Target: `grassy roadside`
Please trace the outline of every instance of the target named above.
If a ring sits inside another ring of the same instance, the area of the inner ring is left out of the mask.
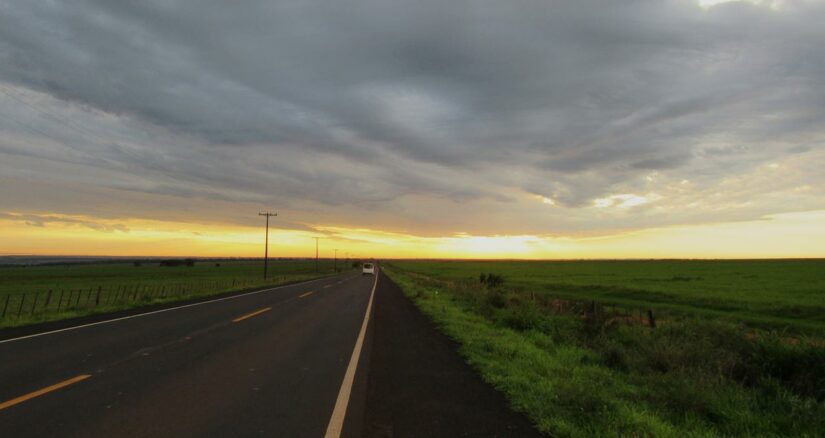
[[[136,266],[123,263],[0,268],[0,328],[21,326],[89,315],[114,312],[152,305],[187,300],[221,294],[303,281],[333,274],[332,263],[321,262],[316,273],[314,261],[278,261],[270,263],[267,281],[262,278],[263,263],[249,262],[200,263],[192,267],[161,267],[156,264]]]
[[[443,331],[462,345],[461,354],[489,382],[505,394],[515,409],[526,413],[545,434],[563,436],[820,436],[825,428],[825,350],[804,339],[791,345],[776,334],[760,333],[754,338],[751,332],[736,323],[684,318],[654,330],[636,325],[620,324],[605,318],[549,313],[519,293],[425,276],[385,265],[385,271]]]

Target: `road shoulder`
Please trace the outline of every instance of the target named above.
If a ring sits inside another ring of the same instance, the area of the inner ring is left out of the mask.
[[[400,288],[383,274],[376,292],[369,355],[369,374],[360,376],[366,386],[363,412],[355,412],[357,418],[347,420],[358,424],[363,433],[353,434],[354,428],[347,427],[348,435],[371,437],[471,436],[521,437],[541,436],[524,416],[511,410],[502,394],[486,383],[458,354],[458,344],[437,330],[429,319],[421,313],[403,294]]]

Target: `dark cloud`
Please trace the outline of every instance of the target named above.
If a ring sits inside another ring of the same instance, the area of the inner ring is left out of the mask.
[[[689,0],[475,2],[285,1],[246,2],[243,7],[212,1],[74,1],[51,3],[4,0],[0,17],[0,128],[8,134],[0,143],[0,153],[9,158],[3,173],[31,177],[36,170],[52,179],[162,196],[283,206],[320,215],[327,208],[346,218],[354,207],[411,219],[428,198],[459,205],[437,213],[460,224],[480,220],[461,204],[513,203],[523,195],[545,195],[561,207],[582,208],[607,195],[648,191],[644,177],[652,172],[695,181],[694,191],[710,190],[733,174],[746,173],[790,153],[820,152],[825,116],[825,6],[820,2],[786,1],[776,8],[745,2],[729,2],[705,10]],[[404,197],[418,199],[415,209],[400,201]],[[515,218],[501,227],[519,228]],[[28,176],[19,166],[32,166]]]

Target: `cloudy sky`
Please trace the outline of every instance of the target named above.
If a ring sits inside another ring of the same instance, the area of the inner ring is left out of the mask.
[[[825,88],[825,2],[809,0],[737,1],[686,0],[438,1],[269,1],[234,3],[201,0],[113,1],[0,1],[0,253],[258,255],[262,233],[258,210],[278,210],[274,233],[284,255],[310,253],[311,236],[326,236],[327,245],[370,255],[461,257],[660,257],[825,256]]]

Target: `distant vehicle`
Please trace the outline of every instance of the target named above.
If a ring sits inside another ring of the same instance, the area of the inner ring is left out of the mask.
[[[374,275],[375,273],[375,268],[373,264],[371,263],[363,263],[362,275]]]

